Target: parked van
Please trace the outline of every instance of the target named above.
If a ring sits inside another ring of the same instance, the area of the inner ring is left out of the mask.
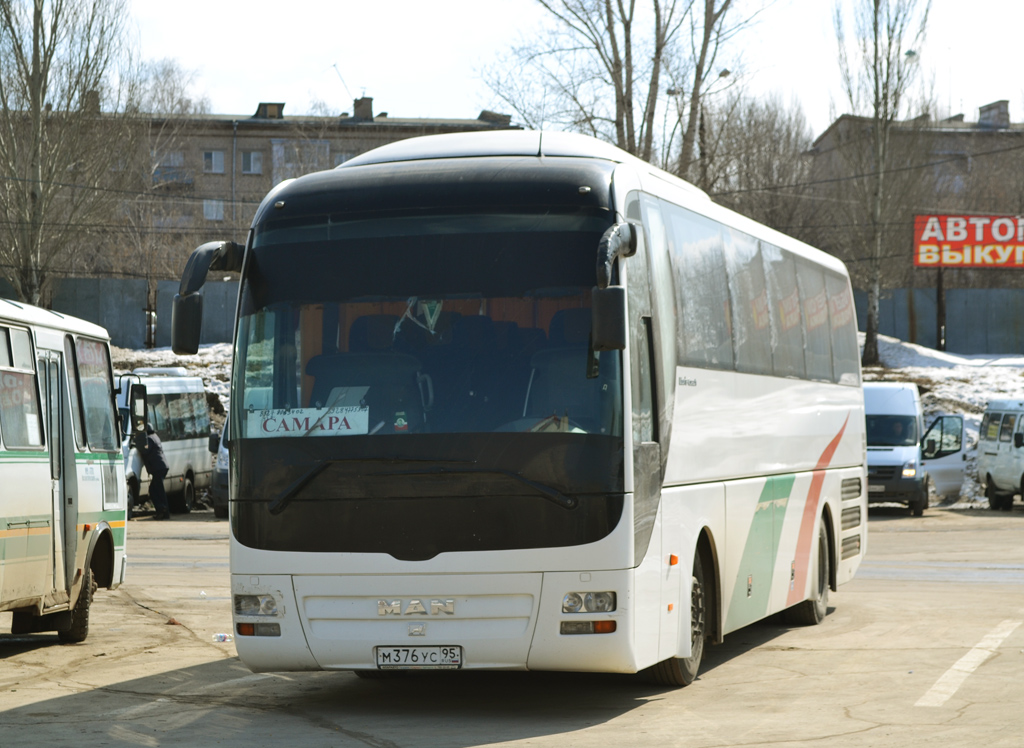
[[[161,441],[169,469],[164,481],[171,512],[186,513],[191,512],[196,490],[209,487],[212,472],[211,443],[218,436],[210,434],[210,416],[202,378],[187,376],[183,367],[164,368],[140,368],[118,378],[118,406],[122,413],[122,423],[127,423],[126,413],[132,387],[139,384],[145,386],[149,420]],[[135,448],[130,443],[126,434],[122,434],[126,476],[130,507],[138,505],[148,497],[151,478]],[[212,452],[218,448],[213,443]]]
[[[1024,401],[1014,400],[996,400],[988,403],[979,431],[978,458],[978,478],[992,510],[1011,511],[1014,494],[1024,490]]]
[[[964,478],[966,455],[963,449],[963,417],[955,415],[938,416],[925,431],[918,387],[912,383],[880,382],[864,382],[866,424],[869,503],[897,502],[907,504],[914,516],[921,516],[927,507],[930,489],[943,496],[958,496]]]

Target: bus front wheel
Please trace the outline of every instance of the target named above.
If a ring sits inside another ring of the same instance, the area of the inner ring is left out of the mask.
[[[654,680],[658,685],[680,687],[690,685],[696,677],[702,658],[707,632],[708,611],[707,606],[707,590],[699,551],[694,557],[694,564],[691,582],[690,628],[691,632],[691,656],[683,658],[670,658],[654,665],[651,672]]]
[[[87,568],[83,580],[79,598],[71,612],[71,626],[66,630],[58,630],[59,641],[63,643],[79,643],[86,640],[89,629],[89,616],[91,603],[97,587],[95,576],[91,568]]]

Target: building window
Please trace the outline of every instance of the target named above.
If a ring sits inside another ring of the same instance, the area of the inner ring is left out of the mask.
[[[242,174],[262,174],[262,153],[258,151],[242,151]]]
[[[213,221],[224,221],[224,201],[215,199],[203,199],[203,206],[204,218]]]
[[[209,173],[215,173],[224,174],[224,151],[204,151],[204,172]]]
[[[335,153],[334,158],[334,166],[336,167],[349,160],[355,157],[357,154],[350,152],[342,152],[340,153]]]

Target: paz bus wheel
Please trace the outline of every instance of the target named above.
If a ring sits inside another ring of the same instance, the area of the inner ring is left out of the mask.
[[[691,583],[690,625],[691,629],[691,656],[683,658],[670,658],[654,665],[651,671],[654,681],[660,685],[680,687],[690,685],[696,677],[702,658],[707,632],[708,613],[705,580],[699,552],[694,555],[694,564]]]
[[[824,517],[819,522],[818,552],[812,568],[812,575],[814,586],[811,598],[795,605],[784,612],[787,622],[798,625],[816,625],[822,622],[826,616],[829,596],[830,564],[830,558],[827,526]]]
[[[89,616],[92,599],[97,587],[94,574],[91,569],[86,569],[79,598],[71,614],[71,626],[65,631],[58,631],[58,637],[61,643],[79,643],[84,641],[87,637],[89,629]]]

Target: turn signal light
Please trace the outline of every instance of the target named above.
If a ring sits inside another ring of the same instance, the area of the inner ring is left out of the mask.
[[[613,620],[603,620],[601,621],[563,621],[560,625],[560,634],[567,635],[604,634],[616,632],[617,623]]]

